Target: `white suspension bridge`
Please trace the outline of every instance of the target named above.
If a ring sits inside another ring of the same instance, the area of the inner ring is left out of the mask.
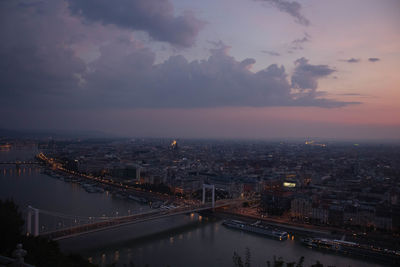
[[[31,206],[27,207],[26,231],[27,235],[40,236],[46,237],[55,240],[60,240],[91,233],[115,228],[128,225],[153,220],[184,214],[188,214],[207,210],[211,210],[240,204],[244,201],[240,199],[215,200],[215,185],[203,185],[203,189],[202,202],[195,205],[185,205],[177,207],[153,209],[152,210],[123,216],[79,216],[67,214],[35,208]],[[40,227],[39,221],[39,217],[44,217],[50,222],[52,217],[54,220],[53,227]],[[212,198],[211,203],[206,203],[206,189],[211,189],[212,193]]]

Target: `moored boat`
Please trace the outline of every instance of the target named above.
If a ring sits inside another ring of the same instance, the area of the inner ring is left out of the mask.
[[[252,224],[236,220],[225,220],[222,224],[228,227],[242,230],[266,236],[282,241],[287,239],[288,237],[288,233],[286,232],[277,230],[261,224],[260,223],[259,221]]]
[[[400,262],[400,252],[388,249],[380,248],[372,245],[362,244],[342,240],[321,238],[304,238],[300,241],[309,248],[318,249],[345,254],[349,256],[353,256],[366,258],[370,258],[375,260],[382,261],[399,266]]]

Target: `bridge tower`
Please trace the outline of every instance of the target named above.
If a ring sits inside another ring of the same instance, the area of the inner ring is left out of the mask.
[[[27,235],[32,235],[32,215],[34,218],[34,229],[33,236],[35,236],[35,237],[39,235],[39,210],[32,207],[33,206],[28,206],[27,219]]]
[[[215,206],[215,185],[213,185],[203,184],[202,199],[202,203],[205,204],[205,197],[206,189],[211,189],[212,191],[212,208],[216,207]]]

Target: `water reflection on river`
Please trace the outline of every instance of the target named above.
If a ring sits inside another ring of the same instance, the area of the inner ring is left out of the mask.
[[[147,264],[151,266],[173,266],[177,267],[192,266],[216,266],[227,267],[233,265],[232,257],[234,250],[244,257],[246,248],[250,249],[253,266],[267,266],[266,261],[281,256],[287,261],[297,261],[301,256],[305,256],[305,267],[313,264],[318,260],[326,266],[381,266],[378,264],[362,261],[333,254],[314,251],[302,246],[297,240],[290,240],[282,242],[224,227],[220,221],[210,220],[204,220],[200,223],[182,227],[178,229],[138,239],[88,251],[84,251],[84,255],[102,266],[108,263],[116,262],[118,266],[129,266],[130,261],[140,266]]]
[[[326,266],[381,266],[377,264],[338,255],[314,251],[302,246],[297,239],[281,242],[256,235],[226,228],[218,220],[187,215],[133,225],[126,228],[97,233],[84,239],[71,239],[60,244],[67,249],[73,247],[93,262],[102,265],[109,263],[116,262],[118,266],[128,266],[131,261],[137,266],[143,266],[148,263],[152,266],[168,266],[174,267],[185,266],[232,266],[232,257],[234,250],[244,257],[246,247],[250,248],[253,266],[266,266],[266,260],[272,260],[274,255],[283,257],[288,261],[297,261],[301,256],[305,256],[306,266],[319,260]],[[22,166],[19,170],[12,165],[0,166],[0,199],[12,197],[21,206],[31,205],[38,208],[68,214],[84,216],[99,216],[103,215],[112,216],[117,212],[121,215],[149,208],[135,202],[114,198],[105,193],[101,194],[97,193],[93,194],[88,193],[79,185],[65,182],[42,174],[40,167],[30,166]],[[0,160],[31,159],[34,152],[18,151],[0,151]]]

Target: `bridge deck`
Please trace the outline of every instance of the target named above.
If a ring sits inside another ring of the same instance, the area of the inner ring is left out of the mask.
[[[70,238],[81,235],[95,232],[102,231],[127,225],[152,220],[173,216],[195,212],[212,209],[213,208],[210,204],[208,205],[202,205],[194,207],[193,206],[187,207],[182,207],[170,210],[152,210],[152,211],[143,213],[120,217],[114,219],[97,222],[73,227],[59,230],[41,233],[40,236],[47,237],[54,240],[60,240]],[[237,201],[220,201],[216,203],[214,208],[219,208],[229,206],[233,204],[237,203]]]

